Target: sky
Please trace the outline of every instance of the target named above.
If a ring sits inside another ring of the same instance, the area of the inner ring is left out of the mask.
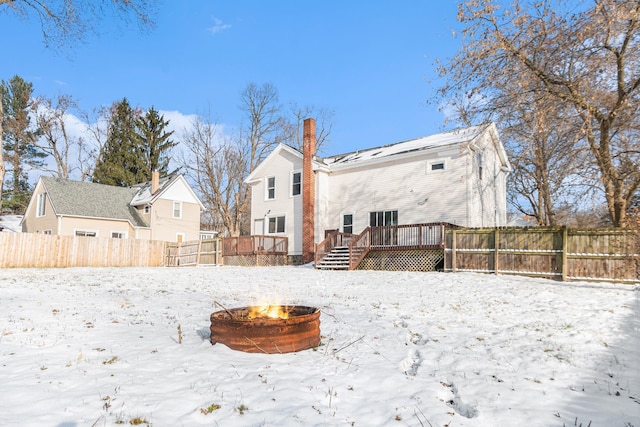
[[[444,118],[435,103],[429,104],[437,88],[435,66],[437,60],[452,57],[460,46],[460,39],[454,36],[459,24],[456,20],[456,1],[358,1],[290,2],[192,0],[159,2],[155,29],[142,31],[135,25],[108,18],[78,46],[61,50],[49,49],[44,46],[38,20],[23,20],[0,7],[0,37],[3,41],[0,79],[7,81],[16,74],[33,83],[34,94],[54,97],[60,94],[73,95],[82,110],[90,111],[127,97],[132,105],[147,109],[154,105],[178,126],[190,115],[210,113],[212,120],[227,129],[237,128],[242,122],[239,93],[250,83],[271,83],[278,89],[281,103],[328,109],[334,111],[333,132],[323,154],[330,155],[399,142],[444,131]]]

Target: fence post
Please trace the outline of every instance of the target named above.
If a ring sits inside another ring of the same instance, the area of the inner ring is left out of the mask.
[[[499,260],[498,262],[499,256],[499,229],[496,227],[494,230],[494,272],[497,276],[499,273]]]
[[[452,268],[452,272],[456,272],[457,271],[456,264],[456,229],[452,229],[452,243],[451,247],[452,251],[452,256],[451,260]]]
[[[567,280],[568,273],[567,269],[568,269],[567,261],[568,257],[567,258],[568,244],[568,228],[565,226],[563,226],[562,231],[562,247],[561,262],[562,282]]]

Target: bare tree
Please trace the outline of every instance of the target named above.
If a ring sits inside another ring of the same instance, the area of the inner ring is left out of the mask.
[[[155,0],[84,0],[80,1],[66,0],[41,1],[37,0],[0,0],[0,10],[5,9],[13,12],[20,17],[27,18],[34,18],[39,21],[45,46],[54,48],[72,45],[81,41],[87,32],[95,32],[106,15],[114,14],[126,22],[134,19],[141,28],[150,28],[154,27]]]
[[[291,145],[302,152],[303,144],[303,124],[305,119],[310,118],[314,118],[316,122],[316,149],[318,152],[326,147],[330,141],[330,137],[333,126],[334,111],[324,108],[317,108],[309,105],[301,107],[294,103],[290,103],[290,129],[288,132],[292,137]]]
[[[640,32],[640,2],[608,0],[593,0],[591,8],[556,0],[537,2],[512,0],[510,7],[501,9],[498,0],[470,0],[460,4],[458,18],[465,26],[463,33],[465,42],[459,53],[439,70],[449,80],[441,92],[445,96],[464,93],[474,102],[497,109],[513,109],[522,98],[506,97],[505,88],[519,91],[529,97],[545,100],[563,111],[573,110],[564,118],[572,120],[573,140],[582,142],[590,154],[585,160],[596,167],[598,174],[589,178],[597,182],[606,200],[611,223],[617,227],[624,223],[628,203],[640,184],[640,154],[635,137],[640,126]],[[565,156],[572,156],[574,152],[566,152]]]
[[[77,107],[76,103],[70,95],[59,95],[54,103],[51,99],[44,97],[38,97],[35,102],[35,112],[37,125],[41,131],[41,137],[34,144],[55,161],[55,169],[50,169],[45,166],[45,170],[52,173],[56,177],[67,179],[71,173],[75,168],[70,161],[70,156],[81,148],[81,139],[69,133],[68,122],[70,119],[70,110]]]
[[[133,17],[142,28],[150,28],[154,27],[155,0],[84,0],[80,1],[66,0],[55,0],[46,2],[37,0],[0,0],[0,11],[7,10],[13,12],[18,16],[26,18],[33,16],[39,20],[45,46],[54,47],[70,46],[82,40],[87,31],[96,29],[105,14],[110,13],[116,14],[126,21]],[[3,149],[3,120],[4,114],[3,107],[0,102],[0,200],[2,200],[2,190],[4,182],[5,172]]]
[[[245,113],[245,120],[241,129],[240,139],[243,153],[248,165],[248,172],[252,171],[268,154],[277,144],[292,140],[291,128],[282,111],[282,106],[279,101],[279,95],[276,87],[269,82],[259,86],[251,82],[241,93],[240,109]]]
[[[243,182],[247,168],[247,160],[243,155],[239,145],[219,134],[219,126],[214,123],[207,117],[198,116],[193,120],[191,128],[184,131],[182,141],[188,152],[181,162],[200,194],[208,216],[209,224],[222,234],[236,236],[240,234],[243,212],[246,208],[248,198],[247,194],[248,188]]]

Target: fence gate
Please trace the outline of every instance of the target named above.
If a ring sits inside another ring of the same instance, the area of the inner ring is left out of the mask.
[[[222,264],[222,240],[218,238],[184,242],[175,242],[167,243],[165,251],[166,255],[166,266],[183,266],[206,265],[217,265]]]

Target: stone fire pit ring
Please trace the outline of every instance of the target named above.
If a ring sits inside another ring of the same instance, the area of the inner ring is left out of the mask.
[[[251,306],[221,310],[211,314],[210,339],[212,344],[221,343],[234,350],[252,353],[290,353],[317,347],[320,343],[320,309],[313,307],[295,305],[281,308],[287,313],[288,318],[270,317],[265,316],[251,317],[261,307]]]

